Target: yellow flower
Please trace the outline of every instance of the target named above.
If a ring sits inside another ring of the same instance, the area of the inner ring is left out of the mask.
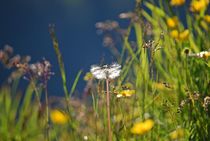
[[[170,36],[175,39],[180,41],[184,41],[184,40],[188,39],[190,33],[188,29],[183,30],[185,31],[180,32],[177,30],[175,29],[170,32]]]
[[[204,20],[208,23],[210,23],[210,15],[205,15],[204,18]]]
[[[178,24],[178,18],[176,16],[174,17],[166,19],[168,20],[166,21],[169,28],[175,28]]]
[[[143,122],[139,122],[134,124],[134,125],[131,129],[131,133],[136,134],[142,135],[146,133],[152,129],[154,125],[154,121],[152,119],[148,119]]]
[[[171,0],[170,3],[172,6],[179,6],[184,4],[185,2],[185,0]]]
[[[170,32],[170,36],[173,38],[178,39],[179,35],[179,34],[178,30],[173,30]]]
[[[188,39],[189,35],[189,30],[187,29],[183,31],[184,32],[179,33],[179,38],[180,40],[184,40]]]
[[[208,6],[209,2],[209,0],[195,0],[191,2],[190,9],[192,12],[198,12],[204,9]]]
[[[129,97],[133,95],[134,93],[135,95],[135,90],[125,89],[127,90],[122,90],[118,93],[117,94],[118,99],[120,97]]]
[[[180,128],[176,129],[175,131],[171,132],[169,136],[171,140],[176,140],[181,138],[184,137],[184,129]]]
[[[69,118],[69,116],[65,113],[59,110],[55,109],[56,110],[52,110],[50,114],[51,121],[55,124],[64,124],[68,122]]]

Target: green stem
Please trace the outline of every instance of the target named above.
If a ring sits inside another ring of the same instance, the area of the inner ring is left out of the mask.
[[[110,100],[109,85],[109,79],[106,79],[106,90],[107,88],[106,92],[107,90],[106,99],[106,103],[107,113],[107,117],[108,131],[108,141],[112,141],[112,134],[111,127],[110,112]]]
[[[39,93],[36,86],[33,78],[30,79],[32,80],[31,83],[33,88],[35,92],[36,97],[39,108],[40,110],[41,108],[41,104],[40,100]]]
[[[45,83],[45,95],[46,109],[46,124],[47,122],[46,127],[46,140],[49,141],[50,140],[49,137],[49,108],[48,95],[47,87],[47,83]]]

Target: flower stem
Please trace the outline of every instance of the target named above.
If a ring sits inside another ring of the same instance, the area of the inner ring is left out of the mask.
[[[45,83],[45,95],[46,109],[46,141],[47,141],[51,140],[49,138],[49,108],[48,95],[47,87],[47,83]]]
[[[34,90],[36,98],[39,108],[39,110],[41,110],[41,106],[42,106],[40,101],[39,92],[37,88],[36,83],[33,77],[31,76],[33,75],[29,73],[30,77],[30,81]]]
[[[106,79],[106,90],[107,88],[106,92],[107,91],[106,97],[106,101],[107,115],[107,119],[108,133],[108,141],[112,141],[112,134],[111,127],[110,112],[110,101],[109,86],[109,79]]]

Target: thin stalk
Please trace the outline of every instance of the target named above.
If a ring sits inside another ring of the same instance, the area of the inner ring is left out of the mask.
[[[49,141],[50,140],[49,137],[49,107],[48,102],[49,104],[48,99],[48,94],[47,87],[47,83],[45,83],[45,95],[46,109],[46,124],[47,122],[46,127],[46,140]]]
[[[39,107],[40,110],[41,108],[41,102],[40,101],[39,92],[36,86],[35,80],[30,72],[29,73],[29,79],[35,92],[36,99]]]
[[[149,66],[150,72],[150,76],[152,83],[154,80],[153,72],[153,68],[154,54],[153,49],[151,49],[150,55],[151,53],[151,57],[150,60],[151,58]],[[153,98],[152,107],[152,114],[154,114],[154,105],[155,91],[153,94],[153,86],[151,87],[152,95],[152,100]],[[153,136],[153,131],[152,129],[151,136],[151,140],[155,140],[153,138],[154,134]]]
[[[57,58],[59,67],[62,80],[64,93],[65,95],[65,99],[67,106],[67,110],[70,115],[71,111],[69,104],[70,102],[70,98],[67,86],[66,74],[64,65],[63,60],[59,47],[58,40],[55,34],[55,30],[53,25],[52,24],[49,28],[51,39],[52,39],[53,47],[55,51]]]
[[[106,102],[107,114],[107,118],[108,132],[108,141],[112,141],[112,134],[111,127],[110,112],[110,101],[109,86],[109,79],[106,79],[106,90],[107,88],[106,92],[107,90],[106,98]]]
[[[34,88],[35,93],[37,102],[40,110],[41,108],[41,104],[39,96],[39,93],[33,79],[32,79],[31,83],[33,88]]]

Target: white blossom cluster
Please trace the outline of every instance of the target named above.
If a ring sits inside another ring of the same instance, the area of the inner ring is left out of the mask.
[[[117,64],[118,63],[114,63],[110,65],[97,66],[99,65],[92,65],[90,71],[93,75],[96,78],[100,80],[105,79],[114,79],[119,76],[120,76],[121,69],[121,65]]]
[[[208,57],[210,56],[210,51],[201,51],[203,52],[188,54],[190,55],[188,56],[201,58]]]

